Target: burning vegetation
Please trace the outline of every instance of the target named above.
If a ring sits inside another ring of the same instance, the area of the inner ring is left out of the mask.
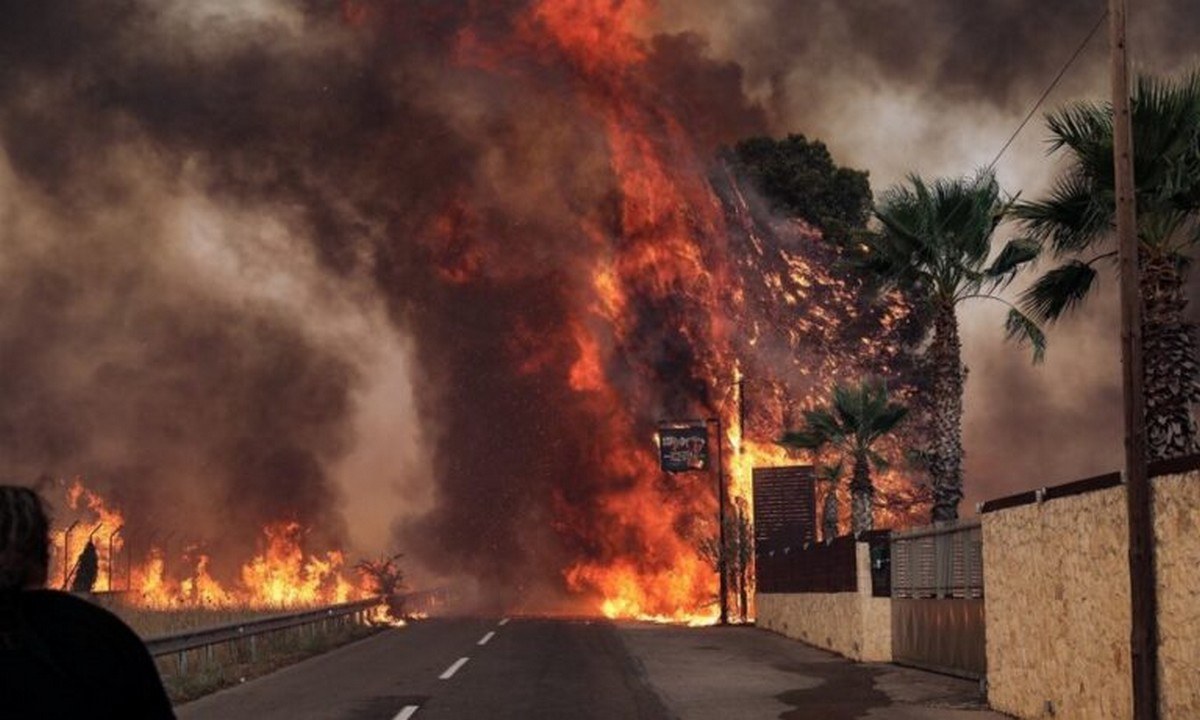
[[[154,609],[211,608],[276,609],[340,603],[382,593],[372,577],[363,573],[356,583],[339,550],[311,553],[304,550],[304,532],[300,523],[282,521],[264,526],[257,551],[246,559],[236,576],[221,582],[210,573],[211,556],[181,533],[177,538],[146,534],[147,527],[127,526],[125,516],[77,478],[66,486],[65,501],[56,511],[49,584],[84,592],[114,593],[125,604]]]
[[[95,589],[126,589],[147,604],[272,605],[338,601],[367,593],[345,561],[348,531],[338,500],[360,480],[333,476],[356,445],[357,412],[373,389],[364,370],[384,337],[401,336],[415,397],[402,425],[422,428],[428,463],[404,463],[404,481],[429,487],[427,506],[396,508],[394,539],[425,578],[475,581],[484,607],[699,622],[714,617],[717,580],[704,549],[716,531],[717,489],[707,473],[663,475],[652,442],[662,419],[719,418],[731,505],[749,516],[752,467],[813,461],[773,442],[836,381],[888,375],[900,397],[912,397],[920,375],[910,353],[924,323],[898,294],[878,301],[842,263],[871,201],[863,179],[848,212],[800,217],[761,180],[754,148],[735,144],[767,130],[763,111],[744,96],[738,67],[709,59],[696,37],[653,34],[655,3],[645,0],[507,0],[497,3],[345,1],[337,10],[284,0],[213,15],[136,0],[103,17],[23,7],[0,42],[31,59],[21,76],[0,70],[1,101],[6,148],[0,178],[19,239],[0,252],[0,306],[13,310],[0,323],[0,448],[5,476],[78,473],[105,478],[126,516],[79,484],[56,532],[58,562],[71,564],[90,537],[97,550]],[[902,525],[924,510],[910,477],[894,469],[880,477],[879,526]],[[51,29],[78,55],[49,58],[22,43]],[[822,145],[798,146],[837,173]],[[22,93],[30,81],[72,92]],[[898,461],[903,439],[881,453]]]

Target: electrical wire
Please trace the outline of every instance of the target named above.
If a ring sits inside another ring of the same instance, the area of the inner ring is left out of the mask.
[[[1074,63],[1090,43],[1109,15],[1106,9],[1055,77],[988,166],[989,171],[994,169],[997,164],[1063,78]]]

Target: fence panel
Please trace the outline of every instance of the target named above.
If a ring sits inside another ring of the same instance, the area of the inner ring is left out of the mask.
[[[896,662],[975,679],[982,678],[986,673],[984,598],[981,525],[977,519],[893,533],[891,539],[893,655]]]
[[[835,538],[831,543],[810,545],[803,548],[792,548],[763,553],[756,556],[756,573],[757,591],[761,593],[833,593],[857,591],[856,543],[854,537]]]

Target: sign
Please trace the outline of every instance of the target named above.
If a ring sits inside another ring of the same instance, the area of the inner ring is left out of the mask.
[[[798,549],[816,539],[815,476],[812,466],[790,466],[774,468],[754,468],[752,473],[755,540],[755,545],[759,553],[767,552],[789,548]]]
[[[660,463],[663,470],[669,472],[682,472],[706,470],[709,466],[708,437],[708,429],[706,424],[690,425],[664,424],[659,427],[658,433],[660,453]]]

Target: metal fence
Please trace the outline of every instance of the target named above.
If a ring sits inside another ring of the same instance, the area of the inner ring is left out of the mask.
[[[976,519],[892,533],[891,543],[892,595],[896,598],[943,598],[982,599],[984,590],[983,581],[982,537],[980,522]]]
[[[982,679],[986,673],[984,597],[981,526],[977,519],[893,533],[891,540],[891,556],[893,657],[896,662],[973,679]]]

